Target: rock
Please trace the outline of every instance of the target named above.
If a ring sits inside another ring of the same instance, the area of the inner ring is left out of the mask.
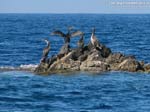
[[[119,53],[113,53],[115,54],[110,54],[108,58],[106,58],[106,62],[110,64],[112,64],[121,63],[125,58],[125,56],[123,54]]]
[[[111,53],[111,49],[106,47],[105,45],[101,44],[102,48],[102,50],[98,50],[102,53],[101,54],[104,58],[108,57]],[[89,51],[92,51],[94,48],[92,44],[91,45],[91,41],[86,48],[85,46],[85,48]]]
[[[132,56],[125,56],[124,54],[120,53],[112,53],[110,48],[108,48],[104,45],[102,45],[102,49],[100,49],[98,50],[93,47],[91,43],[90,43],[80,50],[80,48],[74,49],[71,50],[67,44],[65,45],[61,48],[61,52],[55,56],[53,56],[46,61],[40,63],[38,67],[35,70],[35,72],[40,73],[56,73],[62,71],[66,72],[69,71],[81,71],[79,70],[86,71],[98,72],[107,71],[111,71],[109,70],[118,71],[123,71],[136,72],[143,71],[150,72],[150,64],[145,64],[142,60],[142,62],[137,61],[135,57],[131,55]]]
[[[129,59],[131,58],[127,59],[126,59],[118,65],[118,70],[124,71],[135,72],[139,70],[142,70],[142,68],[139,62],[134,59]]]
[[[82,62],[86,60],[88,56],[87,54],[82,54],[84,55],[79,56],[78,60]]]
[[[86,61],[82,62],[82,63],[80,67],[80,70],[85,71],[94,71],[92,72],[96,71],[94,72],[99,71],[109,71],[110,69],[109,70],[109,65],[101,61]]]
[[[50,66],[51,65],[57,60],[57,56],[53,56],[49,59],[48,60],[48,69]]]
[[[68,62],[70,60],[77,60],[73,58],[75,57],[74,56],[75,52],[73,51],[64,56],[61,60],[64,62]]]
[[[64,57],[66,55],[64,54],[57,54],[56,57],[58,59],[60,59]]]
[[[141,71],[139,70],[143,71],[143,65],[139,64],[141,63],[137,61],[136,60],[134,56],[126,56],[120,53],[113,53],[115,54],[110,54],[108,58],[106,58],[106,62],[110,65],[111,70],[120,71],[128,71],[132,72]]]
[[[143,65],[145,66],[143,67],[145,72],[146,72],[150,73],[150,64],[145,64],[147,65]]]
[[[123,54],[119,53],[114,53],[116,54],[111,54],[107,57],[109,58],[104,59],[106,60],[104,61],[110,65],[110,69],[116,71],[118,70],[118,64],[120,64],[124,59],[125,58]]]
[[[145,63],[144,61],[141,61],[139,62],[142,67],[144,67]]]
[[[54,63],[52,64],[48,70],[50,71],[59,70],[79,70],[81,62],[80,61],[76,61],[72,60],[72,56],[74,53],[75,52],[71,52],[69,53],[65,56],[59,60],[58,60]]]
[[[90,61],[103,60],[105,59],[103,58],[101,52],[97,50],[93,50],[90,55],[89,54],[87,60]]]
[[[61,60],[56,62],[57,63],[52,64],[52,66],[47,70],[50,71],[58,71],[58,70],[62,71],[66,70],[67,71],[79,71],[80,70],[80,66],[81,62],[80,61],[76,61],[69,59],[71,60],[69,60],[66,62],[65,62]]]
[[[48,66],[50,66],[46,63],[40,63],[37,68],[36,68],[34,72],[39,73],[44,73],[48,72]]]

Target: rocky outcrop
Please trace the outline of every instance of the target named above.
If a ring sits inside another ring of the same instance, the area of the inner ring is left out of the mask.
[[[144,64],[144,71],[148,72],[149,74],[150,72],[150,64],[146,64],[145,66]]]
[[[35,70],[36,73],[55,73],[59,72],[76,71],[89,71],[94,72],[113,71],[123,71],[136,72],[140,71],[145,72],[150,72],[150,64],[146,64],[143,62],[138,62],[134,56],[125,56],[124,54],[118,53],[112,53],[110,48],[108,48],[104,45],[102,45],[102,49],[100,50],[95,49],[90,42],[89,44],[82,49],[80,48],[75,49],[71,50],[70,48],[69,52],[60,56],[60,54],[59,54],[48,59],[48,61],[44,63],[43,62],[39,64],[39,65]]]
[[[113,53],[115,54],[111,54],[107,59],[106,57],[106,64],[107,62],[110,66],[110,68],[111,70],[124,71],[134,72],[139,71],[144,71],[143,66],[141,63],[136,60],[134,56],[126,56],[120,53]]]

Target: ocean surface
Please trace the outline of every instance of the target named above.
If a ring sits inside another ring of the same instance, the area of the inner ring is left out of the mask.
[[[92,74],[94,73],[80,72],[61,74],[39,75],[26,71],[16,71],[15,68],[20,67],[35,67],[39,63],[45,43],[41,40],[45,38],[49,39],[51,43],[51,50],[49,56],[57,54],[63,44],[63,38],[55,36],[50,36],[50,33],[55,30],[62,30],[63,32],[67,32],[67,27],[74,26],[74,30],[80,30],[85,32],[85,43],[90,42],[91,28],[96,27],[96,34],[100,41],[108,47],[110,47],[113,52],[120,52],[127,55],[134,55],[139,60],[144,60],[146,64],[150,62],[150,15],[125,15],[85,14],[0,14],[0,112],[150,112],[150,74],[146,73],[114,72],[116,71]],[[79,37],[71,39],[71,47],[75,49]],[[6,68],[15,70],[12,71],[7,71]]]

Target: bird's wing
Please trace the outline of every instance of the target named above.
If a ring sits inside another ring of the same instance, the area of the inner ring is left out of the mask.
[[[79,31],[74,31],[76,32],[71,33],[71,37],[73,37],[83,35],[83,32]]]
[[[58,35],[62,37],[63,37],[67,36],[62,32],[58,30],[55,31],[50,34],[53,35]]]
[[[98,38],[95,38],[95,43],[97,48],[98,47],[99,49],[102,49],[102,47],[100,41],[98,40]],[[96,37],[96,36],[95,36]]]

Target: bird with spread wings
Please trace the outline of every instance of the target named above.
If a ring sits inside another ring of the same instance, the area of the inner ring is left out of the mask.
[[[68,31],[66,34],[59,30],[57,30],[51,33],[51,35],[57,35],[64,38],[64,42],[66,43],[70,43],[70,38],[82,35],[84,33],[80,31],[79,30],[74,32],[71,32],[72,28],[73,27],[70,28],[69,26]]]

